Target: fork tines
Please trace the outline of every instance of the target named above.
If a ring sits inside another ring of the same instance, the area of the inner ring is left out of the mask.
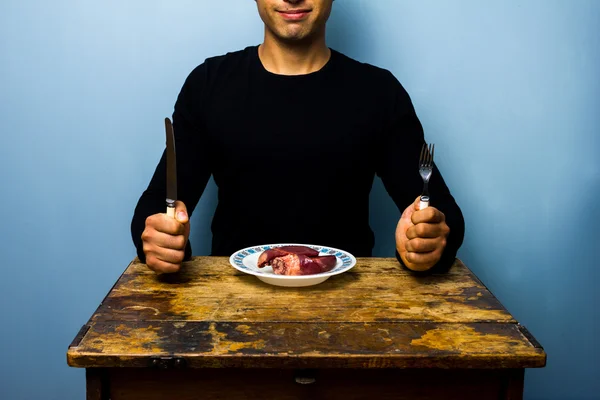
[[[422,147],[422,151],[421,152],[419,161],[419,165],[423,167],[429,167],[433,165],[434,148],[435,146],[434,144],[430,144],[424,143]]]

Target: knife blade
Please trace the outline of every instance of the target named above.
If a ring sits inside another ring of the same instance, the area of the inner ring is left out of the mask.
[[[167,215],[174,218],[175,216],[175,203],[177,199],[177,182],[176,159],[176,153],[174,133],[172,124],[169,118],[165,118],[166,138],[166,160],[167,158],[166,167],[167,171],[166,175],[167,183],[166,199],[167,211]]]

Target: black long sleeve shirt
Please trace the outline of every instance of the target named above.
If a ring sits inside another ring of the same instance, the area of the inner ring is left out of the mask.
[[[244,247],[272,243],[292,242],[316,244],[340,248],[358,256],[370,256],[374,243],[374,235],[369,225],[369,195],[375,174],[380,177],[387,191],[401,212],[421,193],[423,185],[418,169],[418,159],[424,139],[423,130],[408,94],[397,79],[387,70],[354,60],[334,50],[328,63],[318,71],[304,75],[292,76],[277,75],[266,70],[259,59],[257,45],[239,51],[208,59],[192,71],[186,80],[175,103],[173,118],[177,156],[178,194],[191,216],[212,174],[218,189],[218,203],[211,227],[213,235],[212,255],[227,256]],[[429,188],[432,205],[442,211],[451,230],[443,258],[434,269],[445,269],[453,262],[464,235],[464,217],[438,170],[435,166]],[[152,178],[137,204],[131,226],[132,237],[140,259],[145,262],[141,238],[146,218],[152,214],[165,212],[166,182],[166,160],[164,152]],[[186,258],[192,254],[189,243]]]

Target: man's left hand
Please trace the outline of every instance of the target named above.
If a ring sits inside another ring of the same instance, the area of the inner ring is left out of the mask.
[[[396,241],[396,248],[404,264],[410,269],[416,271],[425,271],[433,267],[440,259],[446,246],[446,240],[450,230],[445,220],[445,216],[442,212],[435,208],[430,206],[420,211],[419,207],[420,195],[414,203],[407,207],[403,213],[397,226],[395,235]]]

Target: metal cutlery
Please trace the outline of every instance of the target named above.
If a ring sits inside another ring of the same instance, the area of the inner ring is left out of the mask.
[[[166,195],[167,215],[174,218],[175,216],[175,203],[177,199],[177,183],[176,160],[176,153],[173,127],[169,118],[165,118],[166,138],[166,167],[167,171],[166,175],[167,185]]]
[[[422,194],[420,198],[420,210],[427,208],[429,205],[430,196],[429,198],[428,184],[433,171],[434,144],[430,144],[424,143],[420,154],[419,165],[419,173],[423,180],[424,184]]]

